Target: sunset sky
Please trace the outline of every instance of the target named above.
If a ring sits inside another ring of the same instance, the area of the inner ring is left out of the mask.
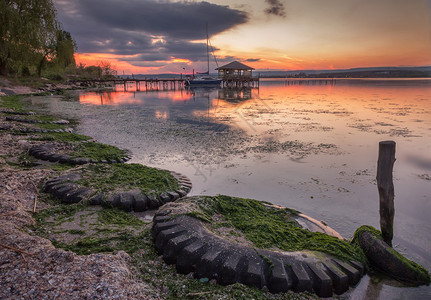
[[[77,63],[97,64],[101,61],[109,61],[119,74],[191,73],[193,69],[206,72],[206,41],[205,24],[208,23],[210,37],[219,65],[238,60],[259,70],[333,69],[381,66],[416,66],[431,65],[431,0],[219,0],[197,1],[140,0],[54,0],[59,20],[76,41],[78,46],[76,57]],[[212,58],[211,73],[216,66]]]

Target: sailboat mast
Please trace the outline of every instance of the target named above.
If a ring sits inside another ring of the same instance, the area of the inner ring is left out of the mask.
[[[206,23],[206,35],[207,39],[206,43],[207,51],[207,69],[208,75],[210,74],[209,71],[209,43],[208,28],[208,23]]]

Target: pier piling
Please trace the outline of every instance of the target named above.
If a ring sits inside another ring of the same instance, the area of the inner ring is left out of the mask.
[[[379,143],[379,151],[377,171],[377,183],[379,194],[379,201],[380,223],[381,230],[384,241],[390,246],[392,247],[393,231],[394,207],[394,198],[393,171],[393,167],[395,160],[395,149],[396,145],[394,141],[383,141]]]

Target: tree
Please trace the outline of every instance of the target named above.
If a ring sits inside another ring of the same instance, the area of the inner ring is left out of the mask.
[[[61,25],[56,19],[56,11],[54,6],[52,0],[0,0],[0,74],[7,75],[10,73],[16,73],[24,67],[36,67],[39,76],[47,61],[52,61],[58,56],[58,61],[63,65],[67,65],[73,62],[73,52],[76,47],[74,42],[69,33],[61,29]]]
[[[65,68],[71,65],[75,66],[75,62],[74,55],[76,48],[76,43],[72,38],[70,33],[66,31],[62,30],[58,30],[56,36],[56,40],[55,53],[56,55],[54,60],[55,64],[63,68]]]
[[[116,75],[116,70],[112,67],[110,62],[108,61],[100,61],[98,64],[102,71],[102,76],[107,77],[112,77]]]

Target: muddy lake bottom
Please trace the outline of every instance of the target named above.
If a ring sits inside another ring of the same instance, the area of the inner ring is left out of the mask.
[[[397,144],[394,172],[395,198],[394,245],[396,250],[431,270],[431,246],[429,218],[431,211],[431,81],[427,79],[401,80],[371,79],[309,80],[262,79],[258,89],[229,90],[225,89],[138,90],[134,85],[116,87],[113,91],[93,92],[71,92],[65,97],[31,97],[32,107],[66,118],[80,120],[76,132],[94,137],[98,141],[131,150],[133,154],[132,162],[171,170],[185,174],[193,181],[192,195],[213,195],[220,194],[257,199],[296,209],[318,220],[322,220],[346,238],[351,238],[356,228],[365,224],[379,228],[378,192],[375,179],[379,141],[394,140]],[[395,282],[367,276],[346,296],[355,299],[430,299],[431,287],[401,287]]]

